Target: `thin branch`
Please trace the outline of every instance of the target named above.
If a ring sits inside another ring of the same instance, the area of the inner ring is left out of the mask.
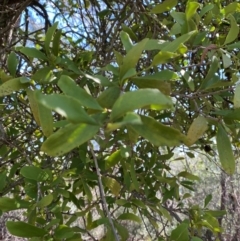
[[[110,224],[115,237],[115,239],[116,241],[120,241],[116,230],[114,226],[113,221],[112,219],[109,211],[108,208],[105,196],[105,194],[101,178],[101,174],[99,168],[97,159],[93,149],[91,143],[89,143],[90,152],[91,152],[94,162],[98,179],[98,181],[100,193],[101,198],[102,202],[103,209],[108,218]]]

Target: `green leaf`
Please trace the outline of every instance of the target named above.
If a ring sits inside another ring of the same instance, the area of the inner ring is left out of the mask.
[[[62,35],[62,31],[60,30],[56,30],[56,32],[54,36],[53,41],[52,51],[55,56],[58,56],[60,47],[60,40]]]
[[[110,177],[106,177],[102,176],[102,181],[104,185],[104,186],[108,187],[114,196],[118,197],[119,194],[121,189],[121,185],[119,183],[116,179]]]
[[[0,192],[3,190],[7,183],[6,181],[7,175],[6,176],[6,171],[2,171],[0,174]]]
[[[43,133],[46,137],[50,136],[53,132],[53,119],[51,110],[47,108],[39,103],[38,104],[38,111],[40,123],[41,128],[42,128]],[[35,98],[36,98],[36,94],[35,93]],[[34,92],[36,93],[38,92]]]
[[[214,217],[211,215],[207,213],[206,212],[203,216],[202,218],[201,216],[202,221],[201,223],[206,227],[210,229],[211,231],[216,233],[217,232],[222,232],[222,228],[220,227],[219,226],[218,220]]]
[[[50,194],[46,196],[45,196],[37,203],[37,207],[43,208],[51,204],[53,200],[53,196],[54,195]]]
[[[135,163],[134,159],[131,159],[131,163],[130,172],[131,177],[134,188],[136,191],[139,191],[139,182],[138,182],[135,170]]]
[[[164,2],[156,5],[151,11],[151,13],[157,14],[172,10],[172,8],[176,6],[178,2],[177,0],[165,0]]]
[[[219,125],[216,139],[217,139],[217,147],[221,164],[222,167],[225,172],[230,175],[234,174],[235,170],[235,160],[232,149],[232,146],[228,136],[222,125]]]
[[[228,49],[226,50],[231,50],[235,49],[240,48],[240,41],[229,45],[224,46]]]
[[[89,201],[91,202],[93,197],[92,198],[92,194],[91,190],[86,182],[82,179],[82,183],[84,191]]]
[[[57,239],[63,240],[64,238],[64,240],[70,238],[74,235],[74,233],[73,229],[65,225],[60,225],[60,226],[56,228],[55,233],[55,235],[54,235],[56,238]]]
[[[204,201],[204,208],[206,208],[208,204],[209,204],[212,199],[212,194],[208,194],[210,195],[207,195]]]
[[[148,39],[143,39],[143,40],[132,47],[127,54],[123,59],[123,61],[122,65],[118,66],[120,67],[120,79],[122,79],[125,74],[126,74],[128,70],[135,67],[138,61],[141,56],[142,52],[143,51],[145,46],[148,41]]]
[[[227,54],[222,53],[222,57],[223,65],[224,69],[225,69],[232,65],[232,61],[231,58],[226,55]]]
[[[107,129],[105,130],[110,131],[111,131],[121,128],[121,127],[126,125],[129,124],[140,124],[142,123],[141,120],[140,116],[134,113],[130,112],[128,112],[120,122],[110,123],[107,124]]]
[[[154,66],[161,64],[167,63],[171,61],[170,60],[174,58],[179,56],[179,54],[168,51],[160,51],[159,53],[155,55],[153,59],[152,64]]]
[[[37,70],[32,76],[31,78],[41,84],[46,84],[52,82],[55,78],[54,73],[53,75],[53,71],[51,67],[46,66],[42,68]]]
[[[199,14],[200,17],[203,17],[206,13],[210,11],[214,8],[214,4],[208,4],[204,6],[201,10]]]
[[[16,54],[14,53],[16,52],[11,52],[8,57],[7,62],[8,69],[10,74],[13,76],[17,75],[16,74],[17,68],[19,62]]]
[[[43,237],[46,233],[47,235],[47,231],[44,231],[46,230],[34,226],[21,221],[15,222],[11,221],[7,221],[6,225],[9,232],[11,234],[15,236],[28,238],[35,237]]]
[[[126,112],[131,111],[142,108],[158,109],[158,110],[172,108],[172,103],[171,99],[163,94],[158,90],[154,89],[141,89],[139,90],[125,93],[119,97],[113,106],[111,115],[111,119],[113,120],[118,118],[124,115]]]
[[[240,108],[240,86],[239,83],[236,87],[234,95],[234,101],[233,99],[234,104],[234,108]]]
[[[200,4],[196,2],[189,2],[188,0],[186,8],[186,13],[185,11],[186,15],[186,19],[189,20],[194,16],[197,10],[200,6]]]
[[[185,241],[189,240],[189,237],[188,224],[184,223],[181,223],[181,224],[177,226],[178,227],[174,229],[171,234],[171,241],[180,241],[187,240]]]
[[[124,213],[120,215],[119,215],[117,219],[120,220],[128,220],[133,221],[139,223],[141,223],[142,222],[140,218],[134,214],[132,213]]]
[[[181,177],[187,178],[187,179],[195,181],[199,181],[201,179],[199,177],[190,173],[186,171],[183,171],[179,173],[178,176]]]
[[[41,148],[41,150],[47,153],[48,155],[53,156],[57,156],[62,155],[70,151],[76,147],[86,142],[90,139],[98,132],[99,128],[99,127],[94,125],[80,124],[69,124],[64,127],[53,134],[44,142]]]
[[[23,177],[34,180],[40,182],[46,181],[49,177],[48,173],[44,170],[40,168],[33,166],[25,166],[21,168],[20,172]]]
[[[30,89],[27,89],[27,94],[31,110],[34,118],[36,122],[39,126],[41,125],[40,121],[39,110],[39,105],[37,101],[34,93],[36,93]]]
[[[166,46],[170,43],[163,40],[151,39],[149,39],[144,48],[144,50],[161,50]]]
[[[193,237],[192,236],[191,241],[203,241],[203,240],[197,237]]]
[[[114,152],[105,160],[105,165],[106,169],[113,167],[118,164],[121,160],[122,158],[120,150],[118,150]]]
[[[239,32],[239,28],[237,23],[234,17],[230,14],[229,13],[228,18],[229,18],[231,23],[231,27],[229,33],[228,33],[226,38],[224,44],[225,45],[234,41],[238,36]]]
[[[127,228],[123,226],[116,222],[114,222],[114,226],[115,226],[117,230],[119,235],[120,235],[122,241],[123,240],[128,240],[129,236],[129,232]],[[111,241],[114,239],[109,240]]]
[[[59,95],[60,94],[45,95],[41,94],[38,92],[36,96],[40,104],[41,104],[45,107],[58,113],[64,117],[65,117],[71,122],[75,124],[79,123],[96,124],[96,121],[88,115],[85,111],[81,106],[81,103],[77,100],[69,96]]]
[[[65,94],[70,96],[76,99],[77,100],[84,106],[91,109],[102,110],[102,108],[94,98],[90,95],[83,89],[76,84],[74,80],[69,77],[65,75],[62,75],[58,82],[58,85],[64,93]]]
[[[198,32],[194,30],[194,31],[189,32],[185,34],[184,34],[171,42],[162,49],[162,51],[170,52],[174,52],[173,53],[177,51],[181,45],[190,39],[193,35],[197,33]]]
[[[201,138],[204,133],[205,133],[208,128],[208,124],[206,118],[202,116],[198,116],[192,123],[188,131],[187,136],[186,145],[190,146],[196,142],[199,138]]]
[[[129,34],[124,31],[121,31],[120,33],[120,37],[124,47],[127,53],[128,52],[130,51],[130,50],[133,46],[132,40],[130,39]]]
[[[120,88],[116,86],[112,86],[114,87],[109,87],[109,88],[103,91],[97,99],[98,103],[104,108],[111,109],[114,104],[119,97],[121,92]]]
[[[45,36],[44,46],[47,53],[48,53],[50,48],[50,44],[52,40],[54,34],[57,28],[58,24],[58,22],[56,22],[50,27],[49,27]]]
[[[206,213],[214,217],[218,218],[223,216],[227,214],[226,210],[205,210],[205,214]]]
[[[206,89],[210,84],[211,86],[211,79],[213,79],[213,78],[217,72],[218,70],[219,65],[219,61],[217,57],[215,56],[213,56],[211,65],[210,66],[209,70],[206,77],[205,78],[202,82],[201,87],[200,85],[200,89]]]
[[[28,57],[35,58],[43,60],[47,60],[47,58],[45,54],[39,50],[35,48],[25,47],[20,47],[19,51]]]
[[[240,10],[240,3],[234,2],[233,2],[229,4],[225,7],[224,7],[223,11],[224,10],[226,16],[228,16],[228,14],[232,14],[236,12],[239,12]]]
[[[0,97],[9,95],[16,91],[18,91],[18,90],[27,88],[29,84],[27,83],[22,83],[21,81],[23,77],[18,77],[20,78],[16,78],[8,80],[2,84],[0,86]]]
[[[142,125],[131,125],[132,129],[134,130],[140,135],[147,139],[153,144],[157,146],[165,146],[163,145],[172,146],[176,146],[180,144],[186,137],[180,133],[181,132],[175,129],[164,125],[150,117],[145,116],[141,116],[142,121]]]
[[[1,197],[0,200],[0,210],[4,212],[6,212],[19,209],[25,209],[30,208],[28,207],[32,204],[27,201],[23,200],[18,200],[14,198],[14,199],[7,197]]]

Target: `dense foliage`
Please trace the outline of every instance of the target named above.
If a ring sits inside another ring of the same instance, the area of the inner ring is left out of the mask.
[[[240,240],[240,231],[236,224],[240,219],[239,207],[236,193],[231,193],[227,190],[226,179],[238,172],[236,162],[239,143],[240,97],[239,72],[239,40],[240,4],[232,1],[179,1],[175,0],[155,1],[108,1],[81,0],[17,1],[0,1],[1,64],[0,75],[1,116],[0,123],[1,144],[0,149],[1,162],[0,175],[0,209],[3,214],[18,209],[22,210],[22,218],[10,218],[5,224],[12,235],[36,240],[145,240],[194,241],[205,240]],[[221,199],[214,210],[210,209],[211,193],[194,203],[189,202],[194,195],[195,183],[201,179],[182,165],[175,170],[180,153],[184,153],[185,158],[198,159],[201,152],[209,159],[209,166],[215,163],[221,176]],[[130,228],[141,224],[146,231],[140,239]],[[226,213],[234,214],[231,227],[225,217]]]

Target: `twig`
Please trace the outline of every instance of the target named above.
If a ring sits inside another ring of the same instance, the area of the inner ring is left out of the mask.
[[[120,241],[118,237],[118,235],[113,223],[110,213],[108,209],[103,186],[101,178],[101,174],[99,169],[98,162],[93,149],[90,142],[89,146],[91,154],[92,154],[95,166],[98,179],[98,181],[100,193],[101,198],[102,202],[103,209],[108,218],[110,225],[114,234],[115,238],[116,241]]]

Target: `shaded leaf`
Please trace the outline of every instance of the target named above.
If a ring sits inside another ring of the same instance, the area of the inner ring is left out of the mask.
[[[9,95],[16,91],[21,90],[19,89],[24,89],[28,87],[28,83],[27,82],[23,83],[21,82],[22,78],[25,78],[23,77],[18,77],[20,78],[16,78],[8,80],[2,84],[0,86],[0,97]]]
[[[96,121],[91,117],[87,114],[81,106],[81,103],[74,98],[67,96],[56,94],[49,95],[45,95],[41,94],[38,92],[36,96],[40,104],[49,109],[54,111],[67,118],[70,122],[75,123],[81,123],[96,124]]]
[[[28,207],[32,204],[27,201],[23,200],[18,200],[14,198],[14,199],[7,197],[1,197],[0,200],[0,210],[6,212],[19,209],[25,209],[30,208]]]
[[[53,200],[53,196],[54,195],[50,194],[45,196],[38,202],[37,203],[37,207],[43,208],[51,204]]]
[[[172,146],[178,145],[186,138],[182,133],[181,135],[180,131],[170,127],[164,125],[150,117],[142,116],[141,117],[142,121],[142,125],[131,125],[132,129],[133,129],[142,136],[147,139],[153,144],[157,146],[165,146],[163,145]]]
[[[120,214],[117,219],[120,220],[126,220],[133,221],[139,223],[141,223],[142,222],[140,218],[134,214],[132,213],[122,213],[124,214]]]
[[[43,60],[47,60],[47,58],[45,54],[39,50],[35,48],[27,47],[20,47],[19,51],[28,57],[35,58]]]
[[[230,29],[225,40],[224,45],[225,45],[234,41],[238,36],[239,32],[239,28],[237,23],[234,17],[230,14],[228,16],[229,20],[230,18],[231,25]]]
[[[178,1],[176,0],[166,0],[162,3],[158,4],[154,7],[152,8],[151,13],[157,14],[162,13],[168,11],[169,11],[174,7],[177,5]]]
[[[30,238],[33,237],[43,237],[46,233],[47,235],[47,231],[44,231],[46,230],[34,226],[21,221],[15,222],[11,221],[7,221],[6,225],[9,232],[11,234],[15,236],[22,237]]]
[[[46,181],[49,177],[48,173],[44,170],[38,167],[32,166],[26,166],[22,167],[20,171],[21,175],[25,177],[26,178],[34,180],[40,182]]]
[[[11,52],[8,57],[7,62],[7,64],[9,72],[12,76],[15,76],[17,69],[18,64],[19,62],[16,54],[14,53],[16,52]]]
[[[141,56],[142,52],[143,51],[145,46],[148,41],[148,39],[143,39],[143,40],[132,47],[127,54],[123,59],[123,61],[122,65],[118,66],[120,67],[120,77],[122,80],[122,77],[126,74],[128,70],[135,67],[138,61]]]
[[[206,118],[202,116],[198,116],[192,123],[189,129],[187,134],[186,145],[190,146],[195,143],[198,139],[202,137],[202,136],[206,131],[208,128],[208,124]]]
[[[171,99],[163,94],[159,91],[155,89],[141,89],[139,90],[125,93],[119,97],[113,106],[111,115],[111,119],[113,120],[118,118],[125,114],[126,112],[135,110],[140,108],[144,108],[148,107],[152,109],[159,109],[157,110],[163,109],[172,108],[172,103]],[[131,100],[131,102],[128,101]]]
[[[62,75],[59,80],[58,83],[58,85],[65,94],[70,96],[78,100],[81,104],[82,105],[89,108],[98,110],[102,110],[102,108],[94,98],[90,95],[83,89],[76,84],[74,80],[69,77],[65,75]]]
[[[103,175],[102,179],[104,186],[108,187],[114,196],[118,197],[119,194],[121,189],[121,186],[117,180],[113,178],[108,177],[104,177]]]
[[[90,139],[98,132],[99,128],[99,127],[94,125],[80,124],[69,124],[64,127],[53,134],[44,142],[41,148],[41,150],[45,152],[49,155],[52,156],[57,156],[62,155],[70,151],[76,147],[84,143]]]
[[[233,99],[234,104],[234,108],[240,108],[240,86],[239,83],[236,87],[234,95],[234,101]]]
[[[178,228],[175,228],[172,232],[170,237],[172,241],[178,241],[189,240],[189,237],[188,224],[184,223],[181,224],[176,227]]]
[[[227,134],[222,125],[219,125],[216,139],[217,139],[217,147],[221,164],[222,167],[225,172],[230,175],[234,174],[235,170],[235,160],[232,149],[231,143]]]
[[[111,87],[102,92],[98,98],[97,99],[98,103],[104,108],[111,109],[114,104],[120,95],[121,91],[119,87],[115,86],[114,86],[112,87]]]

